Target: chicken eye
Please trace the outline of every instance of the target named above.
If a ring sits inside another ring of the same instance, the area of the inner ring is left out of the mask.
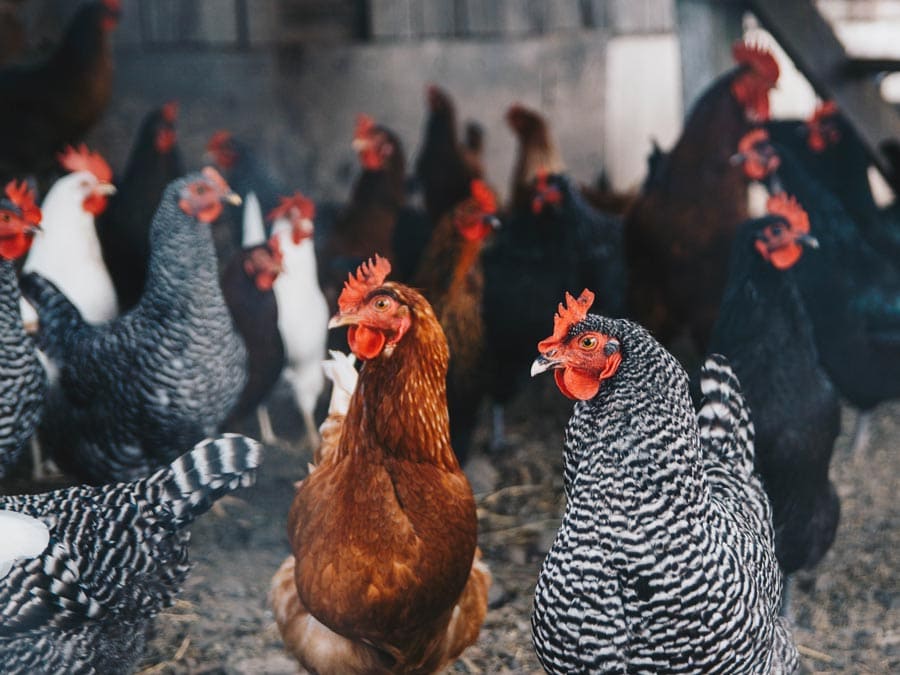
[[[198,184],[196,187],[196,192],[198,195],[202,195],[206,193],[208,189],[206,185],[202,184]]]
[[[7,213],[2,213],[2,218],[3,222],[9,222],[10,220],[10,215]]]
[[[380,296],[373,301],[373,307],[378,311],[382,312],[387,310],[391,305],[390,299],[384,296]]]
[[[777,237],[781,235],[783,232],[783,226],[779,225],[774,225],[771,227],[771,231],[772,235]]]
[[[596,348],[600,341],[594,336],[588,335],[582,337],[579,341],[579,345],[582,349],[587,350],[592,350]]]

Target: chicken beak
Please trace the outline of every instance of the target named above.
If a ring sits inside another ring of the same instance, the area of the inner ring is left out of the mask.
[[[358,320],[355,314],[344,314],[339,312],[329,319],[327,328],[331,329],[355,324]]]
[[[739,166],[744,163],[746,157],[744,153],[739,152],[734,154],[729,158],[729,162],[731,166]]]
[[[224,196],[223,200],[232,205],[236,206],[240,206],[242,203],[242,199],[239,194],[234,192],[230,192]]]
[[[799,243],[807,246],[813,249],[818,249],[820,245],[818,239],[811,235],[807,234],[804,234],[797,237],[796,240]]]
[[[539,355],[532,364],[530,374],[533,377],[548,370],[555,368],[561,365],[561,361],[551,358],[555,355],[555,351]]]
[[[117,192],[117,188],[112,183],[102,182],[97,184],[94,190],[97,194],[107,196],[113,195]]]

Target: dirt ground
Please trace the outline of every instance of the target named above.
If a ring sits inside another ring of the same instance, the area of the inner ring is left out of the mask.
[[[273,402],[273,418],[282,442],[268,449],[257,486],[225,501],[220,512],[206,515],[193,527],[192,559],[197,563],[177,605],[160,616],[142,665],[144,675],[226,674],[285,675],[299,670],[284,652],[265,598],[270,578],[288,552],[285,524],[294,481],[304,476],[310,455],[299,417],[281,390]],[[836,543],[815,572],[797,580],[794,595],[795,635],[807,673],[900,673],[900,508],[897,497],[900,472],[900,402],[878,408],[871,443],[865,454],[851,458],[847,452],[855,415],[848,411],[831,470],[842,502],[842,517]],[[542,673],[531,646],[529,619],[533,589],[543,557],[553,539],[563,507],[561,471],[562,430],[571,408],[552,386],[538,385],[523,395],[508,414],[510,448],[501,455],[475,454],[467,467],[479,503],[480,543],[495,579],[490,608],[478,642],[448,671],[455,673]],[[255,434],[255,423],[248,419],[245,433]],[[487,426],[478,432],[483,445],[487,439]]]

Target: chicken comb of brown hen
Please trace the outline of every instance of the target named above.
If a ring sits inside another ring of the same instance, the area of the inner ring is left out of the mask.
[[[538,351],[542,353],[563,341],[567,336],[571,328],[585,318],[594,300],[595,294],[588,289],[584,289],[577,299],[566,291],[565,298],[565,305],[560,303],[554,319],[554,330],[551,336],[538,343]]]
[[[391,270],[390,262],[376,253],[373,258],[362,263],[357,270],[356,275],[350,274],[338,299],[338,305],[341,312],[348,312],[359,306],[364,300],[368,293],[382,285]]]
[[[86,144],[82,143],[76,148],[69,144],[58,156],[61,166],[70,172],[87,171],[94,175],[99,182],[106,183],[111,182],[113,174],[110,166],[100,154],[89,150]]]
[[[372,117],[364,113],[360,113],[357,115],[353,138],[353,143],[365,142],[375,130],[377,125]]]
[[[165,103],[161,106],[161,113],[163,120],[170,124],[176,123],[179,111],[179,102],[176,100],[172,100]]]
[[[835,101],[831,100],[820,103],[806,123],[808,131],[808,137],[807,141],[809,148],[815,152],[822,152],[830,145],[839,141],[841,134],[834,124],[832,119],[838,112],[838,107]]]
[[[35,201],[35,193],[25,181],[18,182],[12,179],[5,187],[5,193],[8,198],[18,209],[23,220],[30,225],[36,226],[42,221],[42,213]]]
[[[738,64],[747,65],[771,87],[776,84],[780,74],[779,66],[771,53],[765,47],[749,44],[741,40],[737,40],[732,47],[733,57]]]
[[[223,170],[227,170],[233,167],[237,160],[237,154],[231,144],[232,136],[231,132],[225,129],[220,129],[213,133],[207,144],[207,151],[212,157],[216,165]]]
[[[478,208],[485,214],[490,215],[494,215],[497,210],[496,198],[493,192],[483,180],[476,179],[471,181],[470,186],[470,192]]]

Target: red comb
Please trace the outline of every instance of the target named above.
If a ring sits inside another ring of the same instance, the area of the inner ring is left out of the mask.
[[[161,113],[163,120],[170,124],[174,124],[176,122],[179,110],[179,105],[178,101],[175,100],[164,103],[161,107]]]
[[[768,50],[761,46],[751,45],[739,40],[733,46],[732,51],[735,61],[739,64],[747,65],[767,82],[774,86],[779,77],[779,68],[777,63],[773,56]]]
[[[63,168],[71,172],[86,171],[91,173],[101,182],[109,183],[112,179],[112,171],[109,165],[99,153],[91,152],[83,142],[77,149],[70,145],[66,147],[64,151],[57,156]]]
[[[356,275],[350,274],[338,299],[339,308],[341,312],[350,311],[360,305],[368,293],[383,284],[391,269],[391,264],[387,259],[375,254],[374,258],[362,263],[357,270]]]
[[[364,139],[375,129],[376,124],[373,118],[366,114],[360,113],[357,117],[356,125],[354,133],[354,139]]]
[[[762,128],[757,128],[748,132],[740,139],[738,147],[738,152],[742,154],[748,154],[756,144],[769,140],[769,135],[766,129]]]
[[[9,199],[20,211],[23,219],[33,225],[41,223],[42,215],[40,208],[35,204],[35,194],[25,181],[18,182],[13,180],[6,184],[5,191],[6,195]]]
[[[220,129],[213,133],[207,145],[207,151],[213,153],[217,152],[221,149],[231,140],[232,136],[231,132],[224,129]]]
[[[538,345],[538,351],[542,353],[563,340],[569,332],[570,328],[585,318],[594,300],[594,293],[585,288],[577,299],[567,292],[565,296],[566,306],[560,303],[554,319],[554,330],[551,336],[541,341]]]
[[[280,217],[287,216],[293,207],[299,210],[300,216],[304,219],[313,220],[315,216],[315,206],[312,200],[306,197],[299,191],[288,197],[281,197],[278,205],[268,213],[267,217],[271,222]]]
[[[774,195],[769,198],[766,206],[767,212],[773,215],[781,216],[787,220],[790,224],[792,229],[805,234],[809,233],[810,229],[809,217],[807,213],[794,197],[788,195],[782,192]]]
[[[497,208],[495,196],[491,190],[484,181],[476,179],[471,181],[470,186],[471,195],[478,207],[483,213],[491,215],[495,214]]]
[[[836,101],[831,100],[820,103],[817,107],[814,112],[807,122],[810,124],[819,122],[838,113],[838,107]]]

